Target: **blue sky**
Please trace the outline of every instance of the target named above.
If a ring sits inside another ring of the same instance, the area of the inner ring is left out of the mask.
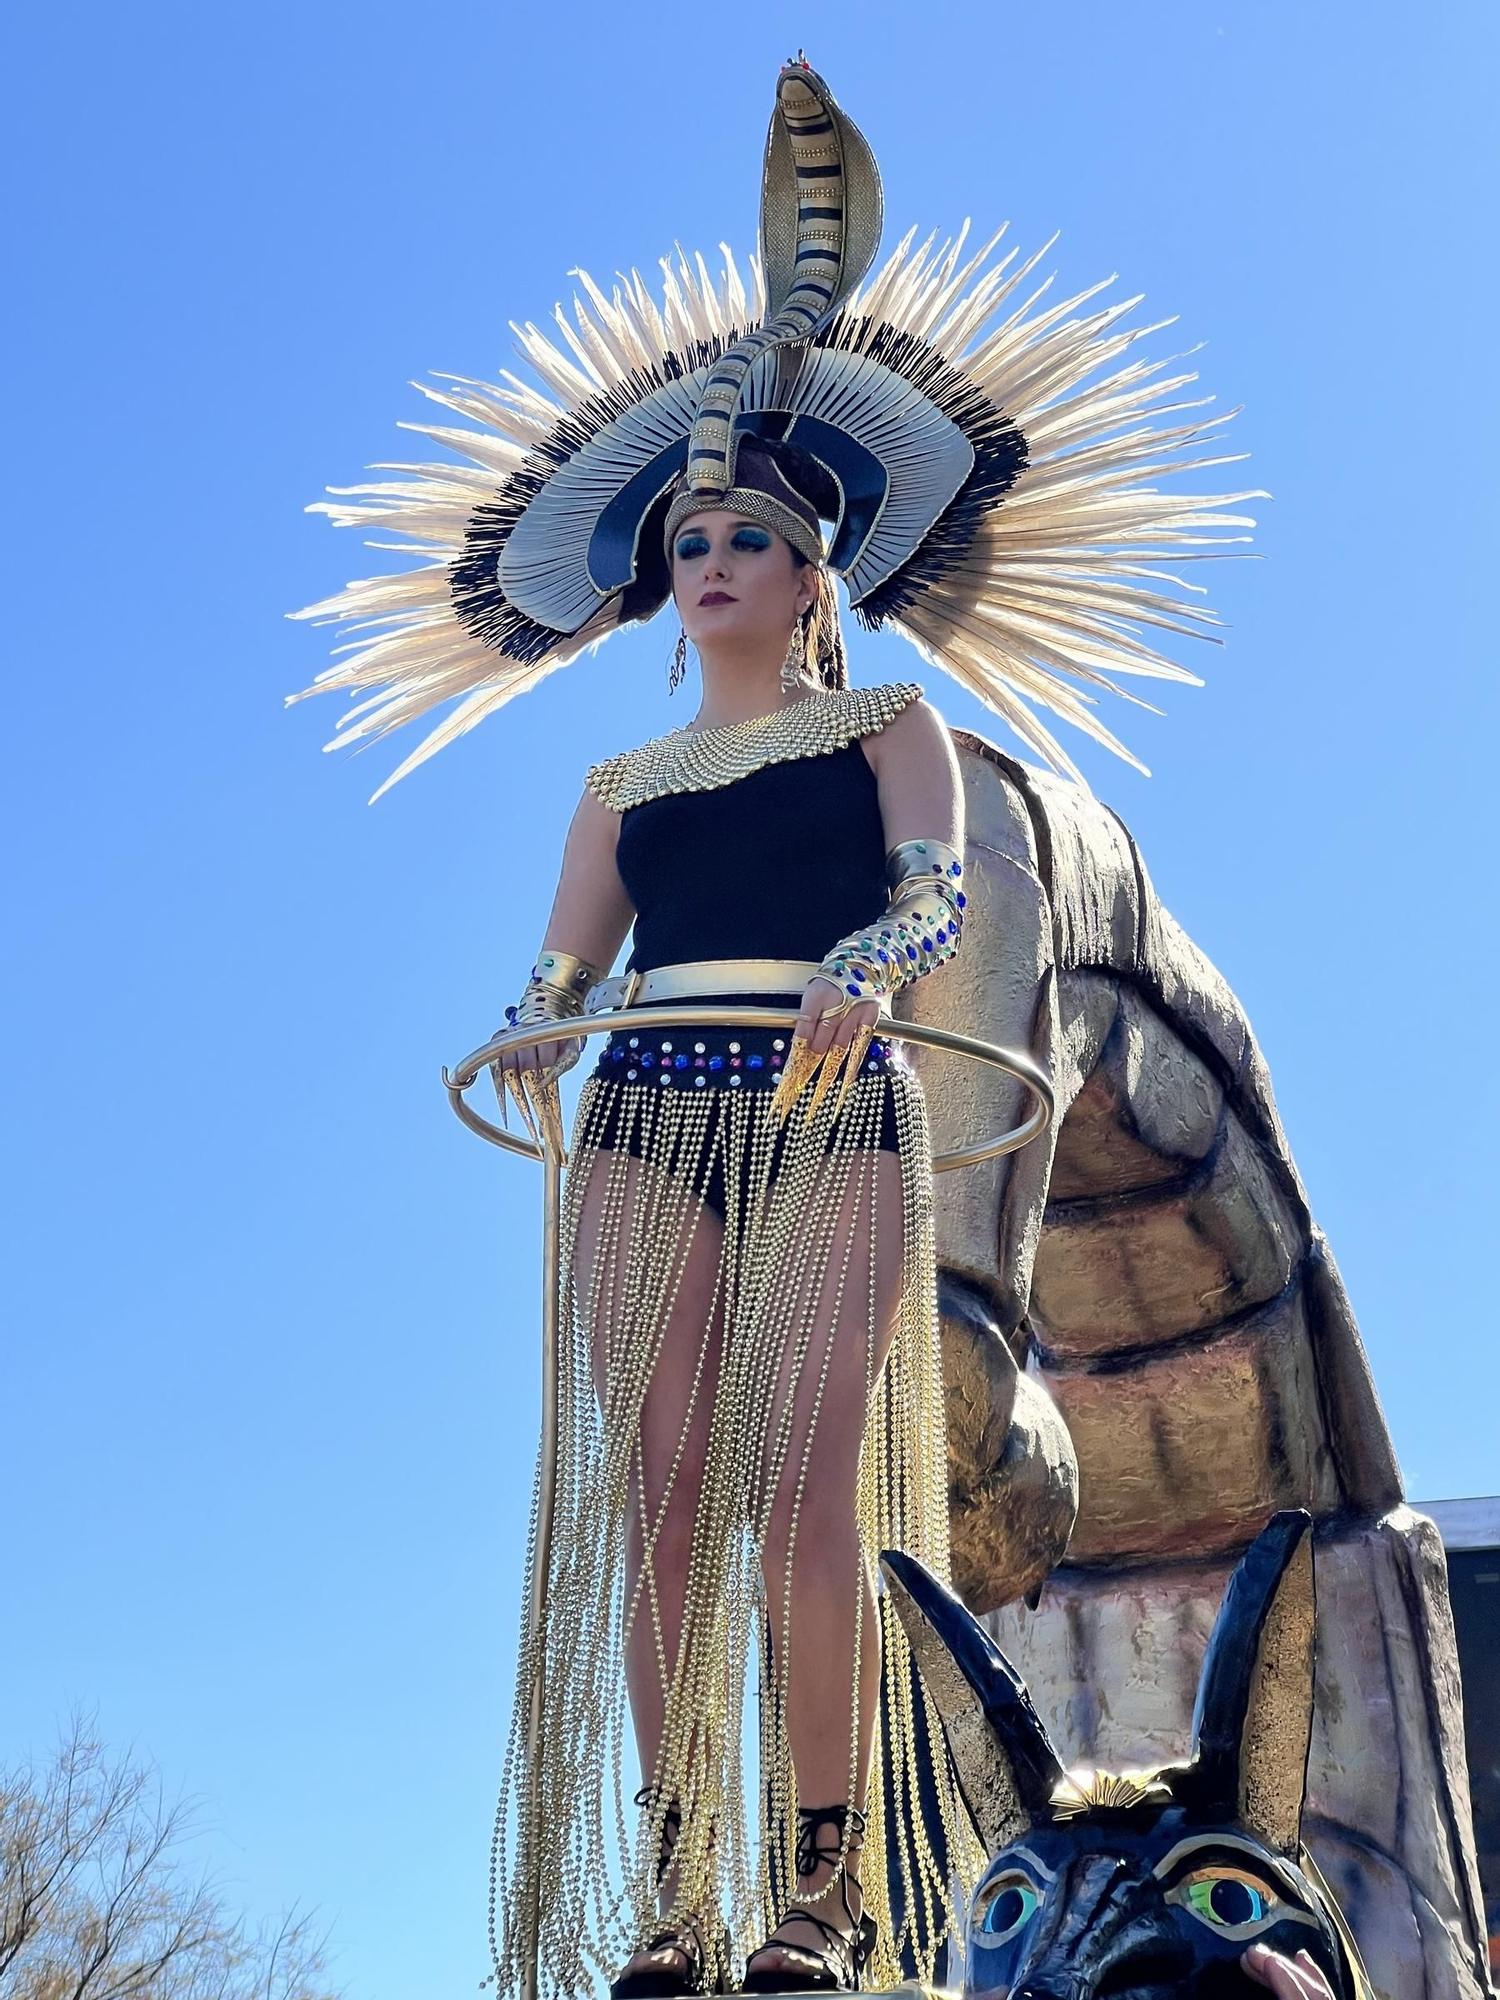
[[[323,664],[321,636],[281,617],[359,571],[361,550],[299,511],[321,488],[401,451],[417,373],[505,366],[508,318],[543,318],[578,263],[602,277],[672,246],[753,245],[759,149],[778,62],[801,41],[873,141],[885,175],[889,231],[1009,220],[1026,247],[1062,230],[1055,266],[1071,286],[1112,272],[1178,321],[1267,488],[1260,562],[1223,566],[1214,593],[1233,629],[1162,719],[1121,711],[1151,781],[1082,749],[1093,783],[1133,826],[1164,900],[1239,991],[1268,1055],[1292,1145],[1359,1312],[1412,1493],[1424,1498],[1498,1490],[1493,1282],[1493,652],[1484,590],[1495,547],[1493,164],[1480,136],[1500,35],[1489,5],[875,7],[643,10],[265,0],[257,7],[32,8],[11,32],[12,301],[3,327],[10,398],[6,1037],[4,1487],[12,1533],[0,1678],[0,1760],[43,1742],[74,1700],[205,1803],[206,1853],[244,1907],[317,1906],[355,2000],[470,1992],[483,1972],[483,1894],[535,1424],[536,1184],[467,1137],[445,1109],[436,1071],[483,1038],[529,966],[583,764],[671,725],[660,624],[576,666],[367,810],[394,752],[321,758],[335,707],[279,705]],[[911,671],[897,642],[862,643],[861,679]],[[952,721],[999,732],[968,699],[927,679]]]

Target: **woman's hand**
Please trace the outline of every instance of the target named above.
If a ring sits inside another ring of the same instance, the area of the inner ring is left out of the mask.
[[[1280,2000],[1334,2000],[1333,1990],[1325,1974],[1307,1950],[1301,1950],[1293,1959],[1263,1944],[1254,1944],[1243,1956],[1240,1964],[1249,1977],[1267,1988]]]
[[[863,1060],[880,1013],[877,1000],[852,1002],[833,981],[816,974],[807,985],[787,1058],[772,1101],[777,1115],[783,1122],[809,1082],[814,1084],[803,1116],[810,1120],[841,1071],[843,1078],[838,1103],[841,1107]]]
[[[574,1064],[582,1053],[583,1043],[576,1039],[544,1042],[528,1049],[503,1051],[490,1065],[498,1090],[503,1073],[519,1076],[531,1072],[553,1073],[558,1076]],[[494,1030],[494,1036],[509,1031],[508,1024]]]
[[[795,1038],[804,1041],[812,1054],[822,1056],[832,1049],[850,1046],[860,1031],[873,1028],[880,1012],[877,1000],[853,1002],[842,1012],[849,999],[833,982],[820,976],[814,976],[806,987],[795,1029]]]
[[[508,1125],[507,1094],[514,1102],[534,1142],[547,1140],[559,1154],[565,1149],[556,1079],[580,1057],[583,1045],[580,1040],[548,1041],[533,1048],[503,1050],[489,1066],[502,1123]]]

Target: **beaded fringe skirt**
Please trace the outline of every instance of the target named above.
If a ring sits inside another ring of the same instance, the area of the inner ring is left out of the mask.
[[[726,1926],[736,1962],[775,1925],[794,1885],[797,1785],[785,1721],[788,1683],[827,1675],[828,1661],[799,1653],[792,1592],[798,1522],[813,1517],[827,1384],[863,1380],[865,1420],[854,1436],[857,1545],[845,1584],[854,1643],[846,1772],[832,1796],[852,1796],[863,1656],[878,1642],[882,1660],[861,1883],[881,1938],[868,1980],[893,1986],[906,1968],[927,1979],[952,1918],[950,1868],[965,1874],[976,1858],[899,1624],[881,1594],[870,1631],[865,1582],[882,1547],[900,1547],[947,1575],[947,1469],[933,1246],[930,1150],[921,1087],[889,1045],[879,1043],[840,1108],[831,1092],[809,1121],[799,1104],[783,1128],[770,1107],[774,1077],[717,1067],[696,1090],[607,1050],[579,1105],[564,1195],[556,1506],[543,1632],[523,1620],[513,1718],[496,1829],[492,1947],[500,1992],[515,1991],[531,1948],[528,1879],[538,1861],[540,1991],[583,1995],[659,1928],[657,1876],[665,1813],[675,1804],[683,1817],[674,1853],[674,1914],[702,1917],[708,1937]],[[644,1811],[631,1805],[637,1761],[626,1694],[626,1652],[660,1692],[661,1748]],[[878,1227],[901,1232],[894,1318],[876,1326],[877,1251],[878,1163],[899,1160],[900,1216],[886,1194]],[[544,1670],[540,1769],[526,1773],[527,1693],[540,1652]],[[688,1573],[678,1632],[661,1578],[669,1544]]]

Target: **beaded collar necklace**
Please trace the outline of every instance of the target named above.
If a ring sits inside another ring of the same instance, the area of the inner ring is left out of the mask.
[[[773,764],[832,753],[865,736],[877,733],[923,693],[918,685],[907,683],[864,689],[821,690],[767,715],[699,730],[687,726],[590,768],[585,782],[608,809],[618,813],[667,795],[722,788]]]

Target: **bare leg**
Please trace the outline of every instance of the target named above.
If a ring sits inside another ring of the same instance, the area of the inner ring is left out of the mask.
[[[763,1546],[765,1581],[774,1645],[785,1690],[787,1732],[800,1803],[811,1808],[848,1803],[862,1809],[866,1797],[881,1667],[880,1635],[874,1584],[860,1548],[856,1522],[856,1482],[870,1396],[887,1359],[900,1297],[902,1261],[901,1163],[892,1154],[879,1154],[847,1190],[836,1214],[830,1253],[808,1277],[795,1319],[808,1333],[794,1381],[782,1378],[779,1408],[788,1419],[785,1456],[775,1476]],[[857,1840],[851,1841],[847,1912],[835,1881],[837,1864],[824,1860],[798,1879],[797,1897],[840,1931],[861,1914]],[[827,1945],[813,1926],[793,1916],[772,1935],[790,1947]],[[793,1950],[756,1955],[757,1975],[790,1973],[807,1965]],[[836,1850],[839,1831],[825,1823],[817,1839]]]
[[[661,1751],[667,1691],[679,1667],[686,1585],[719,1369],[722,1317],[720,1265],[723,1233],[721,1221],[657,1168],[629,1156],[605,1153],[596,1158],[582,1203],[574,1264],[577,1300],[590,1321],[596,1393],[607,1424],[619,1424],[636,1437],[629,1470],[625,1554],[625,1675],[643,1782],[655,1783]],[[629,1258],[649,1236],[672,1242],[670,1272],[661,1289],[662,1316]],[[685,1955],[670,1947],[633,1956],[625,1971],[681,1971]],[[673,1881],[669,1870],[662,1882],[662,1909],[672,1903]],[[660,1326],[653,1356],[641,1353],[652,1324]]]

